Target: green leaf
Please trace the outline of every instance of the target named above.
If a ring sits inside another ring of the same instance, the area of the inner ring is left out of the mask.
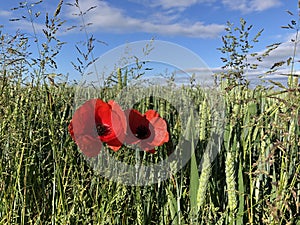
[[[237,217],[237,225],[243,225],[243,219],[245,210],[244,199],[244,192],[245,194],[244,186],[243,173],[243,169],[242,164],[240,159],[238,173],[238,183],[239,201],[239,205]]]
[[[198,171],[196,159],[196,157],[193,149],[192,149],[191,154],[191,162],[190,173],[191,171],[190,178],[190,203],[191,205],[190,218],[194,218],[197,214],[197,202],[198,184],[199,176]],[[193,144],[192,142],[191,148],[193,148]]]
[[[168,194],[168,203],[171,215],[172,220],[175,221],[175,217],[176,219],[178,209],[177,208],[177,203],[173,193],[172,192],[169,188],[166,188],[166,190]]]

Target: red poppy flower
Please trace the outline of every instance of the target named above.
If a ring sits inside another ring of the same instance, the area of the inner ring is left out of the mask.
[[[125,142],[128,144],[137,144],[144,150],[151,153],[155,153],[155,147],[160,146],[165,143],[169,141],[169,134],[167,130],[167,125],[164,119],[162,119],[158,113],[154,110],[149,110],[143,115],[138,111],[134,109],[126,110],[125,113],[128,119],[127,134]]]
[[[74,114],[71,122],[68,128],[70,134],[72,138],[84,154],[89,157],[94,157],[98,155],[100,151],[102,146],[102,142],[105,142],[112,150],[116,151],[120,149],[125,138],[126,124],[126,119],[124,113],[118,104],[111,100],[107,103],[99,99],[91,99],[86,102],[76,110]]]

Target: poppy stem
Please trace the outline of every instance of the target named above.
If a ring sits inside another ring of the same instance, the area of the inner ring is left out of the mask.
[[[135,166],[136,170],[136,185],[138,182],[139,173],[140,163],[140,156],[139,149],[136,145],[135,152],[135,158],[136,162]]]

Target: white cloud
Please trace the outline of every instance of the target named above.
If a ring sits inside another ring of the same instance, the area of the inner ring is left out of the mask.
[[[287,74],[290,74],[292,69],[291,64],[289,65],[285,64],[280,67],[276,67],[276,72],[266,74],[274,64],[278,62],[284,61],[286,62],[288,58],[293,56],[294,52],[295,44],[296,43],[289,40],[294,39],[296,34],[291,34],[293,35],[288,36],[285,41],[274,50],[270,52],[270,54],[264,58],[262,62],[259,62],[254,58],[250,56],[248,58],[248,63],[252,64],[254,63],[258,63],[258,67],[254,70],[249,69],[245,71],[245,77],[252,83],[252,87],[258,84],[262,84],[263,80],[271,80],[280,82],[286,85],[287,78]],[[300,57],[300,51],[297,50],[295,56],[294,73],[299,74],[300,67],[299,63]],[[190,68],[185,70],[185,72],[199,74],[197,73],[202,73],[208,69],[200,67],[201,68]],[[221,67],[216,67],[214,68],[208,68],[214,73],[226,72],[226,69],[222,69]],[[262,56],[266,51],[268,49],[263,49],[262,51],[258,52],[258,56]],[[296,44],[297,49],[300,49],[300,41]],[[258,78],[261,77],[262,79]]]
[[[281,5],[281,4],[280,0],[222,0],[222,2],[225,6],[230,8],[231,10],[235,10],[240,11],[243,13],[248,13],[256,11],[263,11]]]
[[[244,13],[248,13],[256,11],[263,11],[271,8],[276,7],[281,5],[281,0],[221,0],[222,4],[232,10],[235,10],[240,11]],[[154,7],[160,7],[163,9],[175,9],[179,11],[182,11],[197,4],[208,4],[210,5],[215,4],[214,7],[216,7],[215,3],[219,2],[215,0],[129,0],[131,1],[149,6]]]
[[[262,62],[258,62],[259,68],[260,69],[264,71],[268,71],[274,64],[279,62],[284,61],[286,62],[290,57],[295,57],[295,62],[296,61],[299,61],[300,57],[300,53],[298,49],[300,48],[299,39],[297,43],[290,40],[294,39],[295,41],[295,38],[296,34],[294,33],[285,38],[285,39],[277,48],[273,50],[266,56],[262,58]],[[281,72],[283,70],[288,71],[286,70],[291,70],[291,65],[288,65],[284,64],[284,65],[280,67],[275,67],[279,70],[275,73],[277,74]],[[262,56],[266,52],[267,48],[259,52],[256,52],[259,54],[254,59],[250,57],[249,58],[249,62],[252,63],[256,63],[255,60],[258,56]],[[295,68],[300,67],[297,64]],[[295,56],[293,56],[293,55],[295,51]],[[296,47],[296,51],[293,50],[295,50]]]
[[[258,63],[258,68],[255,70],[250,70],[246,71],[246,77],[255,84],[262,84],[263,80],[270,80],[282,83],[282,84],[286,85],[287,79],[287,74],[291,73],[292,68],[291,64],[289,65],[285,64],[279,67],[276,67],[276,71],[268,74],[265,72],[269,71],[274,64],[282,61],[286,62],[288,58],[293,56],[295,45],[295,43],[290,41],[283,42],[278,48],[274,50],[267,56],[263,60],[263,61]],[[295,64],[293,69],[293,73],[299,74],[299,65]],[[295,56],[295,62],[299,59],[300,55],[298,50]],[[265,49],[257,54],[261,55],[267,50]],[[256,62],[252,59],[249,59],[249,63]],[[297,48],[300,48],[299,41],[297,44]],[[261,76],[262,80],[259,79]]]
[[[252,3],[252,8],[256,11],[262,11],[266,10],[270,8],[276,7],[282,4],[281,3],[279,0],[263,0],[265,1],[257,0],[253,0]]]
[[[164,22],[156,20],[152,21],[151,19],[142,18],[144,19],[135,18],[131,16],[127,15],[125,11],[110,5],[107,2],[95,0],[86,0],[82,6],[82,11],[86,10],[92,6],[98,6],[96,9],[86,14],[86,23],[92,23],[95,30],[101,30],[105,32],[130,33],[142,32],[159,34],[164,35],[170,35],[175,36],[175,35],[192,37],[205,38],[212,38],[216,37],[224,30],[225,26],[220,24],[205,24],[201,22],[193,22],[195,23],[187,22],[183,23],[183,22],[172,23],[173,19],[178,18],[172,14],[170,19],[167,24],[165,19]],[[75,8],[71,8],[73,9],[68,13],[68,18],[74,18],[73,14],[76,13]],[[165,16],[169,16],[166,14],[157,15],[155,16]]]
[[[6,17],[7,18],[11,16],[12,14],[12,12],[11,11],[1,10],[0,11],[0,17]]]
[[[34,22],[27,21],[23,20],[18,20],[20,21],[13,22],[15,23],[14,27],[17,29],[19,29],[23,31],[27,31],[31,33],[33,33],[33,26],[34,28],[36,33],[39,34],[43,33],[43,29],[47,29],[46,28],[45,24]]]
[[[158,8],[160,8],[164,10],[173,10],[179,12],[181,12],[188,8],[198,4],[206,4],[211,5],[217,1],[215,0],[128,0],[128,1],[143,5],[147,7]]]
[[[10,14],[6,14],[5,12],[5,17],[7,17],[7,21],[9,19],[13,19],[13,21],[11,21],[4,26],[7,28],[9,28],[7,29],[14,32],[17,30],[31,34],[30,37],[35,32],[36,34],[40,34],[43,33],[43,29],[46,29],[46,25],[36,20],[37,21],[30,21],[26,19],[22,18],[17,13],[16,15],[12,13]],[[1,16],[1,10],[0,12],[0,18]],[[35,31],[32,30],[34,29]]]
[[[165,9],[176,8],[186,8],[199,3],[210,2],[213,0],[156,0],[158,1],[153,1],[153,5],[156,6],[160,6]]]
[[[178,19],[180,19],[180,14],[175,12],[172,10],[169,10],[165,11],[157,11],[150,15],[148,19],[152,21],[152,23],[156,23],[167,24],[171,23]]]

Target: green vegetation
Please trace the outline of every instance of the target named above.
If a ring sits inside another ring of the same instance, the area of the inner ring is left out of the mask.
[[[220,152],[211,164],[203,149],[207,146],[212,125],[210,120],[211,108],[206,100],[208,93],[203,93],[200,87],[182,87],[182,90],[190,94],[199,113],[200,124],[194,124],[194,118],[190,116],[185,135],[190,141],[193,137],[194,128],[198,128],[199,138],[197,146],[191,145],[191,160],[178,172],[160,183],[144,186],[128,186],[111,181],[96,174],[79,151],[68,133],[68,127],[74,108],[75,85],[68,82],[67,78],[58,79],[47,73],[47,67],[55,67],[55,57],[63,45],[54,35],[61,25],[59,18],[61,2],[52,18],[47,17],[49,32],[45,32],[48,43],[41,45],[39,57],[32,61],[28,61],[28,38],[23,34],[18,33],[12,36],[1,33],[0,70],[0,224],[153,224],[300,224],[300,157],[299,153],[300,139],[300,95],[298,83],[298,77],[294,75],[295,52],[284,63],[292,67],[288,87],[279,86],[278,89],[269,89],[259,86],[254,89],[248,88],[248,82],[243,75],[248,67],[255,68],[255,64],[248,65],[246,59],[252,47],[248,41],[250,28],[246,26],[246,22],[241,19],[241,27],[235,29],[230,23],[227,30],[228,34],[223,39],[224,45],[220,50],[227,54],[228,58],[223,58],[226,70],[219,76],[220,86],[226,105],[225,116],[224,137],[220,145]],[[179,116],[169,103],[161,99],[145,99],[136,107],[142,111],[153,107],[163,116],[169,125],[169,131],[173,142],[160,147],[157,154],[152,155],[141,153],[141,160],[156,162],[172,152],[181,129],[177,123]],[[110,82],[110,87],[101,92],[102,98],[113,98],[126,84],[123,74],[118,70],[116,83]],[[125,147],[116,153],[111,152],[112,156],[129,163],[134,162],[134,154]],[[92,38],[88,38],[88,56],[92,51]],[[298,24],[293,20],[290,26],[298,32]],[[86,67],[83,63],[76,68],[81,71]],[[235,39],[235,30],[242,35]],[[255,44],[260,33],[252,39]],[[201,171],[197,169],[203,159]],[[272,44],[270,51],[277,46]]]

